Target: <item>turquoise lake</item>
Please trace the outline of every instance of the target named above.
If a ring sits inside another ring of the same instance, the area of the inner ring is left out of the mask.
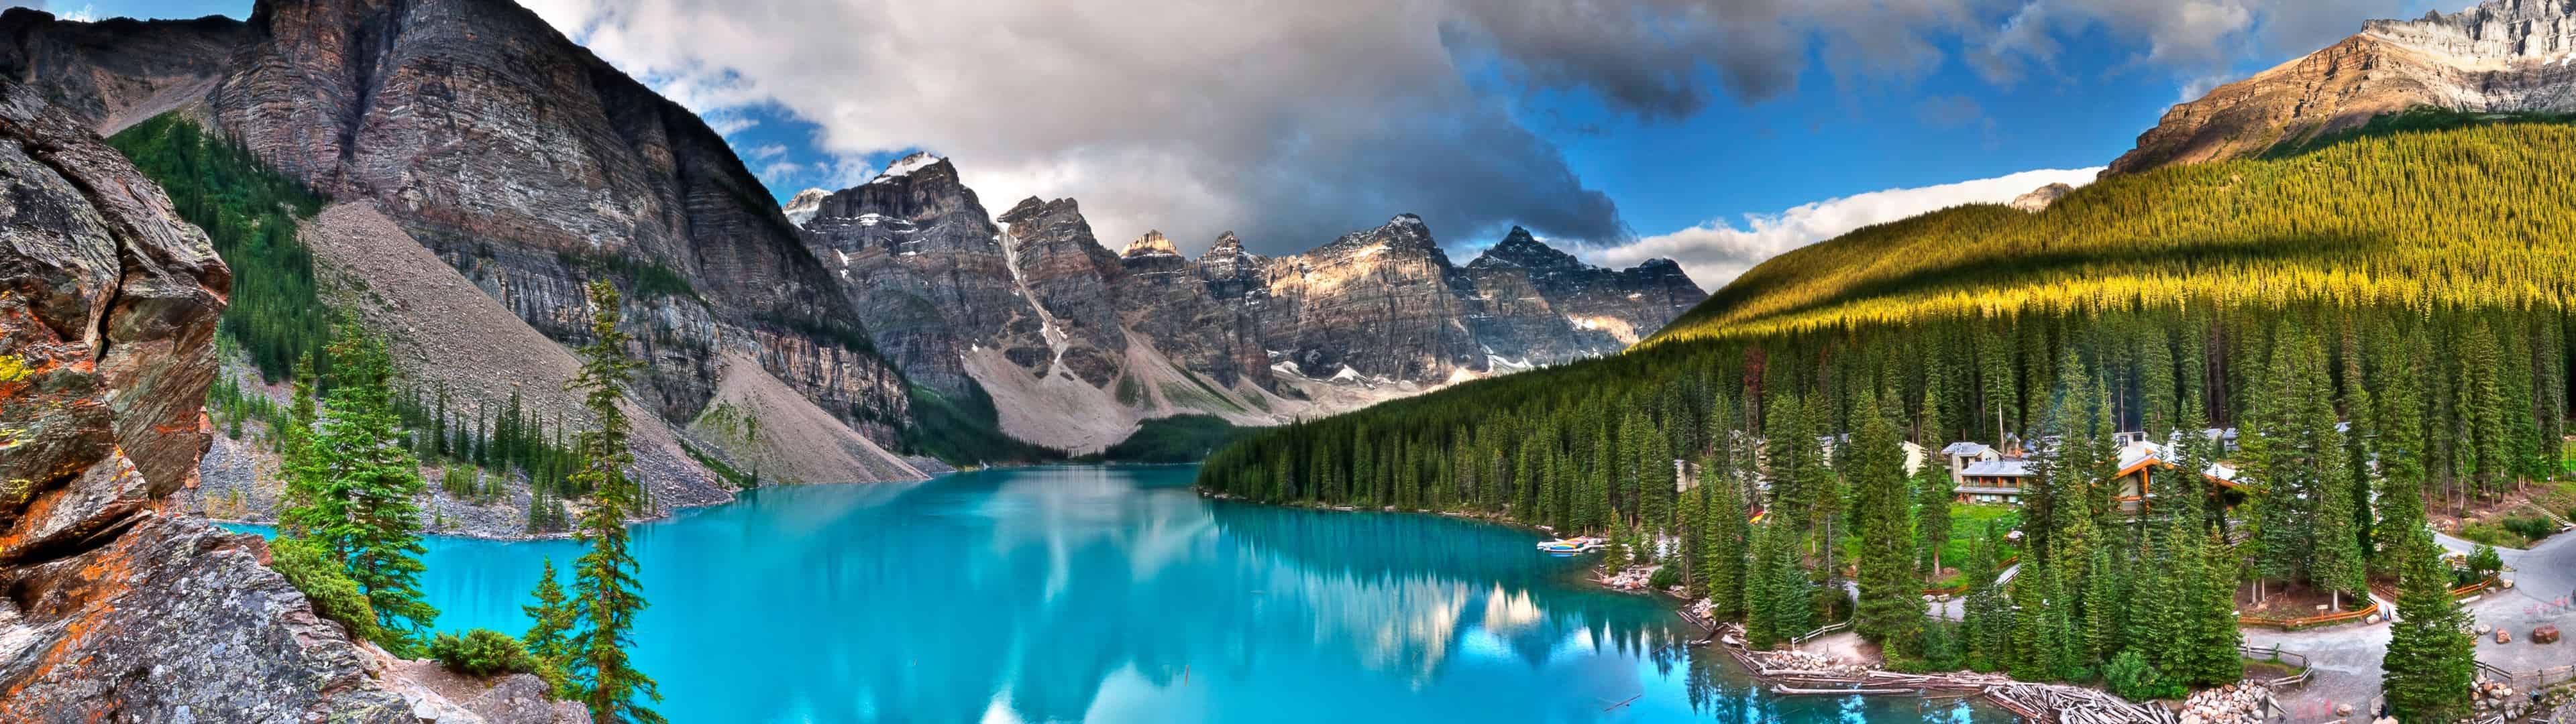
[[[1190,490],[1194,466],[1029,468],[957,474],[922,483],[762,488],[732,503],[637,527],[633,540],[650,609],[640,616],[636,660],[667,698],[655,708],[675,722],[1621,722],[2010,721],[2009,715],[1960,703],[1854,697],[1774,697],[1755,691],[1715,653],[1676,645],[1697,633],[1657,599],[1587,588],[1575,578],[1587,561],[1537,555],[1529,531],[1438,516],[1301,510],[1204,500]],[[517,634],[543,558],[568,567],[578,544],[433,538],[423,584],[447,631],[481,626]]]

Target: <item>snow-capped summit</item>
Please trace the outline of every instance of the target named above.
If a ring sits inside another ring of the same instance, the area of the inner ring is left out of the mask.
[[[871,183],[907,176],[913,172],[946,160],[925,151],[913,153],[902,158],[889,165],[886,170],[879,174]]]
[[[832,192],[819,188],[808,188],[797,193],[781,208],[791,223],[801,226],[819,212],[822,203]]]

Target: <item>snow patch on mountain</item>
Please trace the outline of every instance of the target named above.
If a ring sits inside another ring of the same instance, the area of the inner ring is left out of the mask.
[[[808,188],[796,194],[781,208],[791,223],[800,226],[820,212],[821,203],[832,193],[824,189],[816,188]]]

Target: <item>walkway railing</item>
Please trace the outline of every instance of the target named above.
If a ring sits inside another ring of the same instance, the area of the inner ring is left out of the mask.
[[[2509,671],[2483,662],[2476,662],[2477,669],[2489,679],[2505,683],[2519,692],[2528,694],[2553,685],[2576,681],[2576,665],[2565,665],[2524,672]]]
[[[1838,623],[1830,624],[1819,628],[1802,635],[1790,638],[1790,643],[1793,647],[1828,634],[1847,629],[1851,624],[1850,620]]]
[[[2291,687],[2302,686],[2312,677],[2307,657],[2301,653],[2283,650],[2276,646],[2268,647],[2257,647],[2240,645],[2240,652],[2245,658],[2279,662],[2295,666],[2299,672],[2289,676],[2258,680],[2257,681],[2269,688],[2276,690]]]

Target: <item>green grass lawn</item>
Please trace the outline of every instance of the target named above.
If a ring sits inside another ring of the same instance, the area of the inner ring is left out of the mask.
[[[1997,504],[1953,504],[1950,508],[1951,536],[1941,555],[1943,566],[1954,567],[1970,558],[1976,535],[1989,528],[1997,535],[2018,526],[2020,510],[2017,506]],[[1846,561],[1857,561],[1859,553],[1858,536],[1845,536],[1839,541]],[[1945,575],[1929,587],[1937,588],[1958,585],[1959,575]],[[2021,554],[2019,548],[2007,545],[1998,555],[1999,562]]]
[[[1994,504],[1955,504],[1950,508],[1951,536],[1940,555],[1943,566],[1956,567],[1959,563],[1969,560],[1977,536],[1990,528],[1996,536],[2018,525],[2020,510],[2017,506]],[[1943,588],[1960,585],[1961,575],[1945,575],[1932,584],[1931,588]],[[1998,562],[2019,555],[2019,548],[2007,545],[1998,555]]]

